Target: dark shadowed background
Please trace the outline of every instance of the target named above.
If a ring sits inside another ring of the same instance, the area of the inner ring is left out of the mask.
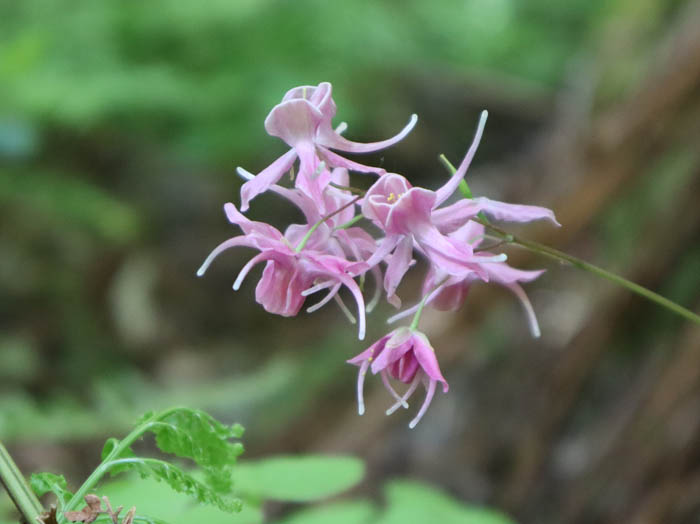
[[[475,287],[461,312],[426,316],[423,326],[437,352],[451,392],[438,395],[416,430],[407,429],[410,413],[383,414],[391,402],[377,379],[368,381],[367,414],[357,416],[354,393],[356,369],[343,362],[366,347],[334,305],[293,319],[270,316],[254,301],[255,272],[235,294],[232,279],[251,253],[243,248],[220,257],[202,280],[194,272],[215,244],[237,233],[221,212],[224,201],[240,202],[236,165],[257,173],[287,148],[264,132],[263,119],[288,88],[330,80],[347,137],[367,142],[397,133],[415,111],[419,126],[401,144],[365,159],[434,189],[447,177],[436,158],[440,152],[458,162],[469,145],[481,109],[491,112],[482,144],[467,178],[474,192],[494,199],[552,207],[563,228],[535,225],[517,231],[623,274],[697,311],[700,302],[700,2],[678,0],[550,1],[540,0],[361,0],[349,2],[248,0],[118,2],[27,0],[0,2],[0,436],[25,471],[57,470],[77,482],[96,464],[103,438],[127,431],[134,418],[147,409],[187,403],[246,426],[246,456],[304,452],[351,453],[367,460],[369,476],[356,492],[371,497],[385,480],[399,476],[430,482],[463,501],[496,506],[523,523],[700,523],[700,328],[591,275],[510,249],[510,261],[519,267],[549,270],[527,288],[543,329],[540,340],[531,340],[519,304],[502,288]],[[282,200],[265,194],[254,201],[249,216],[283,226],[301,217]],[[368,343],[384,333],[391,307],[384,303],[369,319]],[[422,272],[416,270],[399,291],[408,304],[416,300]]]

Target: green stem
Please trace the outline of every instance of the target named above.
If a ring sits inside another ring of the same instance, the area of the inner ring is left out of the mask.
[[[331,213],[328,214],[315,223],[304,236],[296,247],[294,252],[299,253],[304,248],[306,244],[313,234],[318,228],[323,223],[348,207],[355,204],[362,196],[358,196],[345,204]]]
[[[5,487],[12,501],[27,523],[32,524],[40,520],[40,516],[44,510],[41,504],[29,485],[27,483],[21,472],[4,446],[0,442],[0,481]]]
[[[430,295],[443,285],[450,277],[447,277],[442,280],[436,285],[427,293],[423,296],[416,312],[410,325],[409,329],[416,330],[418,326],[423,310]]]
[[[352,226],[359,221],[365,217],[362,215],[357,215],[345,223],[335,228],[337,230],[346,229]]]
[[[483,213],[479,213],[478,217],[472,219],[489,229],[506,243],[516,244],[530,251],[558,261],[565,261],[580,269],[584,270],[613,282],[695,323],[700,324],[700,316],[672,301],[642,286],[613,273],[573,256],[540,243],[519,238],[490,223]],[[443,154],[438,158],[450,173],[454,174],[456,169]],[[463,179],[460,183],[460,190],[466,198],[472,198],[472,194],[466,182]]]
[[[489,229],[505,242],[518,245],[530,251],[558,261],[565,261],[580,269],[584,270],[613,282],[665,308],[695,323],[700,324],[700,316],[672,301],[642,286],[588,262],[540,243],[523,239],[509,233],[498,227],[476,218],[474,220]]]
[[[117,458],[129,447],[145,433],[155,426],[161,424],[161,420],[167,417],[173,413],[184,408],[178,407],[174,407],[155,414],[138,426],[115,446],[112,450],[86,480],[76,492],[63,509],[63,511],[58,517],[59,524],[65,520],[64,513],[68,511],[75,511],[78,505],[81,504],[85,496],[109,470]]]
[[[341,190],[345,190],[358,195],[362,195],[366,194],[366,190],[359,188],[337,184],[333,182],[330,182],[329,185],[333,187]]]
[[[459,184],[459,189],[462,194],[465,198],[472,199],[473,195],[465,179],[462,179]],[[456,173],[456,168],[443,153],[438,158],[445,168],[452,174]],[[488,223],[489,221],[483,212],[479,212],[478,216],[483,221]]]

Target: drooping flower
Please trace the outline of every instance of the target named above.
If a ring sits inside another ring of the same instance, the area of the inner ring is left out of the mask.
[[[441,311],[454,311],[460,308],[464,304],[471,286],[475,281],[481,280],[476,272],[462,277],[451,276],[447,274],[438,267],[431,265],[423,283],[423,296],[426,297],[425,304]],[[531,282],[543,274],[545,270],[521,270],[514,268],[503,262],[493,262],[483,266],[488,275],[488,282],[499,284],[511,290],[521,303],[526,314],[531,334],[537,338],[541,335],[538,322],[531,304],[525,292],[519,284],[526,282]],[[478,249],[484,241],[484,225],[471,221],[447,236],[457,241],[471,245],[473,249]],[[388,320],[389,323],[411,316],[418,310],[418,304],[395,315]],[[481,252],[487,256],[489,252]]]
[[[334,297],[342,286],[348,288],[357,303],[359,331],[358,338],[363,340],[365,332],[365,307],[363,295],[354,278],[368,270],[367,263],[347,260],[338,246],[336,254],[327,252],[329,228],[320,226],[308,241],[305,248],[299,251],[295,248],[308,231],[310,226],[291,225],[284,235],[274,227],[261,222],[252,221],[240,213],[232,203],[227,203],[224,207],[228,220],[241,228],[244,234],[226,240],[212,251],[197,272],[201,277],[215,258],[222,252],[232,247],[243,246],[257,249],[261,252],[252,258],[241,270],[233,285],[233,290],[238,290],[247,274],[258,263],[267,262],[262,276],[256,288],[256,300],[269,312],[285,316],[294,316],[298,313],[315,282],[321,280],[329,284],[324,287],[330,287],[329,298]]]
[[[426,396],[419,411],[409,424],[409,428],[414,428],[422,418],[431,403],[438,382],[442,383],[443,392],[447,393],[449,387],[440,370],[434,350],[424,334],[414,329],[401,327],[382,337],[366,350],[347,362],[359,367],[357,386],[358,410],[361,416],[365,411],[364,400],[364,382],[368,369],[374,374],[379,373],[386,388],[397,402],[387,410],[387,414],[391,414],[399,407],[408,407],[407,401],[421,382],[426,390]],[[402,397],[397,393],[389,381],[389,377],[409,385]]]
[[[413,129],[418,117],[414,114],[401,132],[389,139],[372,143],[358,143],[347,140],[333,129],[331,122],[336,112],[336,106],[331,96],[332,87],[330,83],[324,82],[316,86],[305,86],[294,88],[286,93],[281,103],[274,107],[265,121],[265,130],[272,136],[279,137],[292,148],[269,166],[243,185],[241,189],[241,210],[246,211],[251,200],[277,182],[293,165],[297,157],[299,158],[299,172],[296,179],[296,186],[304,191],[312,198],[318,198],[330,179],[329,168],[340,167],[361,172],[385,173],[384,169],[367,166],[347,159],[335,153],[331,149],[353,153],[365,153],[372,152],[391,146],[405,137]]]

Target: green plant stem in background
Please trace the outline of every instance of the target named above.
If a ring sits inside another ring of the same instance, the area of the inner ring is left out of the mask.
[[[519,238],[492,224],[481,213],[474,220],[488,229],[505,243],[518,245],[534,253],[562,262],[566,262],[576,267],[613,282],[695,323],[700,325],[700,316],[676,303],[640,285],[588,262],[540,243]],[[473,198],[471,191],[466,181],[462,180],[460,184],[460,190],[466,198]],[[451,174],[457,172],[455,168],[443,154],[438,158]]]
[[[32,524],[36,523],[43,511],[43,507],[27,483],[19,469],[16,465],[4,446],[0,442],[0,481],[5,487],[12,501],[27,523]]]

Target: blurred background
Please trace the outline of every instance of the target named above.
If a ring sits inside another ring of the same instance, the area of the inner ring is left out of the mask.
[[[439,394],[415,431],[407,428],[412,413],[383,414],[391,402],[378,379],[368,381],[367,414],[357,416],[354,389],[357,369],[343,362],[366,347],[335,307],[289,319],[267,315],[254,300],[255,272],[236,294],[230,284],[252,252],[236,249],[219,258],[202,280],[195,277],[197,267],[216,244],[238,232],[225,221],[221,204],[239,201],[238,165],[256,173],[287,149],[282,142],[265,134],[262,120],[290,87],[329,80],[349,139],[375,141],[396,133],[415,111],[419,126],[399,145],[362,160],[404,174],[416,184],[437,188],[447,176],[436,160],[439,152],[458,162],[470,143],[480,110],[491,112],[482,143],[468,177],[474,193],[496,199],[553,208],[563,228],[534,225],[517,231],[618,272],[698,312],[700,297],[700,2],[684,0],[439,0],[358,0],[350,2],[247,0],[117,2],[10,0],[0,2],[0,436],[24,471],[62,471],[76,484],[96,465],[104,437],[126,433],[134,419],[147,409],[185,403],[246,426],[246,456],[317,452],[356,454],[367,461],[368,476],[357,492],[371,497],[388,478],[407,477],[429,482],[461,500],[498,507],[522,523],[700,523],[700,328],[593,276],[510,249],[512,265],[549,270],[527,289],[542,326],[542,338],[531,340],[520,306],[505,289],[475,286],[462,310],[454,314],[428,313],[423,322],[451,388],[448,395]],[[283,227],[300,216],[272,194],[255,199],[249,216]],[[390,306],[383,304],[369,319],[368,343],[385,333]],[[417,269],[399,290],[406,304],[417,300],[422,272]]]

